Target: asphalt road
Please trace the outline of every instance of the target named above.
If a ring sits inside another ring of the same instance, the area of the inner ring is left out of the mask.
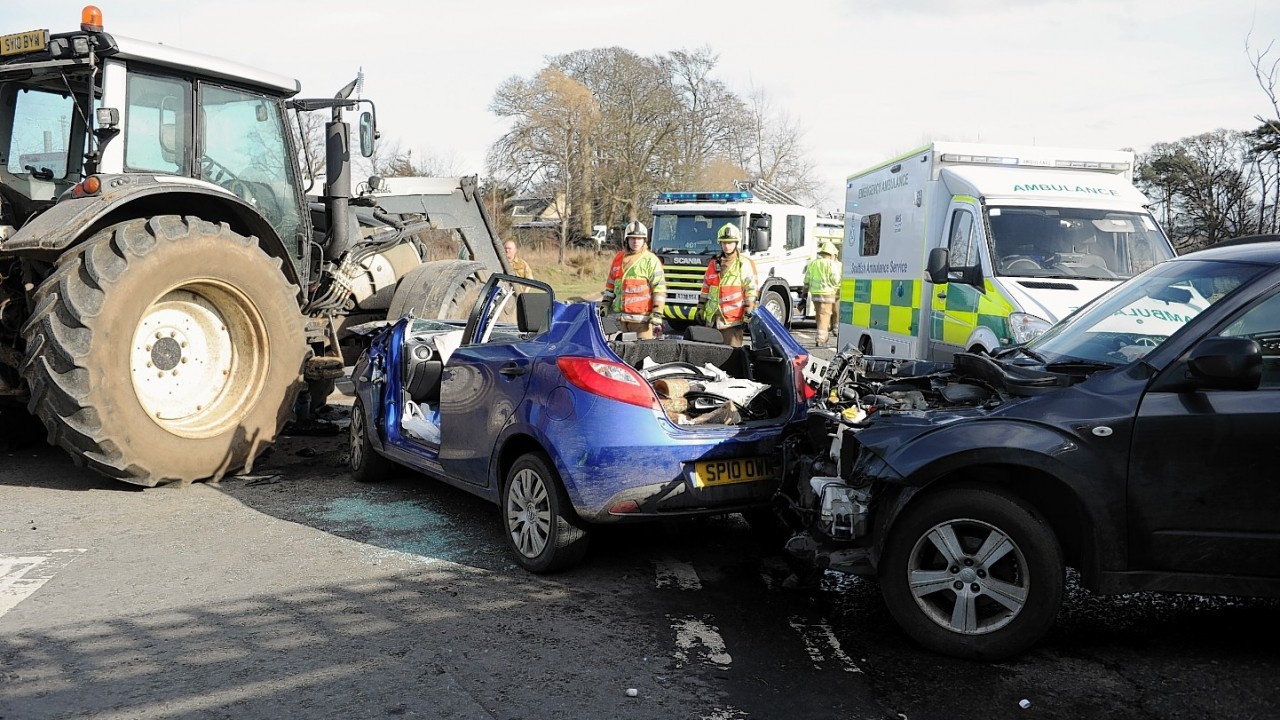
[[[682,718],[708,720],[780,718],[1267,718],[1280,716],[1280,656],[1274,643],[1280,612],[1278,601],[1151,595],[1096,597],[1073,585],[1056,627],[1040,645],[1016,660],[992,664],[952,660],[919,650],[896,629],[871,582],[829,574],[815,591],[788,591],[779,586],[787,572],[777,552],[736,517],[608,529],[598,534],[584,565],[560,575],[535,577],[516,567],[502,544],[495,506],[409,472],[377,484],[357,484],[344,473],[345,438],[288,437],[248,475],[180,488],[134,489],[77,469],[61,451],[40,445],[0,455],[0,718],[296,718],[402,716],[453,718]],[[344,420],[347,399],[335,394],[337,420]]]

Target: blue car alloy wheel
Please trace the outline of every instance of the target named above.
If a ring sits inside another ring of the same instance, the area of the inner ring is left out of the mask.
[[[585,553],[589,542],[589,535],[583,523],[574,514],[558,478],[545,455],[531,452],[519,458],[510,469],[503,487],[502,506],[505,533],[520,565],[531,572],[544,573],[557,571],[579,562]]]

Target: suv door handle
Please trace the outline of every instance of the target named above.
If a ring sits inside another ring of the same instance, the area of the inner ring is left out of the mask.
[[[498,373],[508,377],[516,377],[524,375],[526,371],[524,368],[513,364],[509,364],[501,368]]]

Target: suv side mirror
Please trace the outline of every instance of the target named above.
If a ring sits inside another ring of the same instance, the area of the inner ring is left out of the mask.
[[[372,112],[367,111],[362,113],[359,118],[359,139],[361,155],[364,157],[371,157],[374,149],[374,142],[377,136],[376,125],[376,121]]]
[[[942,247],[932,248],[928,256],[926,267],[926,273],[931,282],[935,284],[944,284],[948,282],[949,263],[948,250]]]
[[[1203,340],[1192,349],[1188,358],[1189,377],[1196,387],[1226,390],[1253,390],[1259,387],[1262,374],[1262,349],[1257,341],[1245,337],[1211,337]]]

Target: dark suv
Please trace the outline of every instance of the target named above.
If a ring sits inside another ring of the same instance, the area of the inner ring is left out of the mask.
[[[990,355],[959,354],[952,363],[891,360],[846,351],[831,362],[811,420],[809,448],[795,464],[781,513],[797,532],[787,548],[810,569],[830,569],[878,577],[889,610],[907,633],[929,649],[956,656],[992,659],[1016,654],[1036,642],[1051,626],[1062,599],[1065,566],[1077,567],[1084,585],[1097,593],[1159,591],[1261,596],[1280,595],[1280,264],[1280,236],[1241,238],[1162,263],[1118,286],[1029,343]]]

